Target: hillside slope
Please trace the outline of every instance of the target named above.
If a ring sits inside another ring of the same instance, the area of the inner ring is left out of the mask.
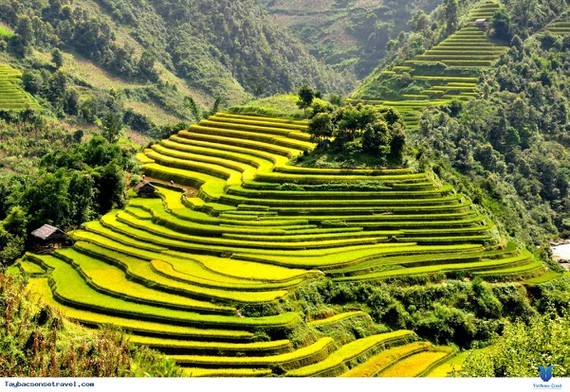
[[[405,345],[417,337],[404,329],[407,324],[404,307],[390,311],[376,303],[360,304],[358,315],[396,327],[392,333],[377,333],[387,329],[377,323],[347,337],[337,337],[338,330],[319,331],[323,323],[307,324],[314,312],[323,312],[323,303],[311,311],[301,293],[311,286],[335,291],[344,285],[375,285],[391,279],[406,284],[431,281],[444,284],[448,279],[475,278],[497,281],[519,281],[528,276],[542,276],[546,268],[527,251],[501,237],[487,218],[477,212],[471,201],[423,173],[415,173],[407,169],[324,169],[290,166],[287,160],[315,147],[306,131],[306,121],[244,116],[220,112],[138,155],[148,180],[155,182],[156,197],[132,197],[124,210],[115,210],[73,232],[74,248],[60,249],[49,255],[28,253],[16,266],[31,278],[30,289],[73,319],[88,324],[109,323],[128,331],[133,341],[159,348],[187,369],[187,373],[236,375],[238,370],[251,375],[325,375],[338,375],[352,367],[357,357],[374,354],[392,345]],[[405,349],[401,355],[418,353],[417,375],[452,352],[448,349],[433,351],[425,346]],[[474,334],[458,337],[456,343],[465,346],[478,337]],[[442,344],[457,338],[436,337]],[[336,310],[338,322],[344,310],[341,305]],[[328,298],[338,306],[347,300]],[[424,338],[435,336],[421,329]],[[346,296],[357,295],[357,286]],[[189,187],[199,188],[196,196]]]
[[[396,39],[400,32],[409,29],[408,20],[418,11],[431,12],[442,0],[405,1],[335,0],[324,0],[313,2],[277,0],[261,0],[276,23],[285,26],[309,48],[311,54],[349,77],[360,79],[370,73],[384,55],[386,44],[392,39]]]
[[[273,26],[255,0],[239,2],[201,0],[196,2],[172,1],[150,1],[142,3],[133,1],[100,1],[84,0],[66,1],[56,0],[46,6],[32,1],[18,2],[9,1],[1,5],[0,22],[9,26],[18,34],[13,44],[13,52],[20,55],[29,53],[29,46],[49,52],[56,46],[72,54],[78,54],[117,76],[129,80],[153,83],[157,81],[156,72],[173,74],[194,90],[194,99],[212,101],[219,96],[226,103],[242,102],[251,95],[266,95],[293,90],[306,81],[322,89],[345,91],[350,86],[340,75],[328,69],[308,54],[301,44],[284,29]],[[172,82],[162,78],[162,82]]]
[[[480,72],[491,67],[508,48],[505,42],[489,38],[486,33],[488,26],[475,26],[475,20],[482,18],[492,19],[495,12],[500,8],[500,4],[494,1],[483,1],[476,5],[465,18],[461,28],[439,44],[405,62],[386,69],[376,69],[350,97],[356,100],[396,107],[405,117],[408,128],[418,128],[420,116],[423,108],[448,104],[452,99],[469,100],[476,96],[476,85]]]
[[[413,33],[402,45],[401,53],[389,67],[378,67],[352,95],[354,100],[395,107],[405,117],[408,128],[412,130],[409,134],[417,147],[421,165],[431,166],[447,180],[464,187],[474,199],[489,208],[510,234],[528,243],[541,247],[547,239],[568,236],[568,145],[567,130],[569,117],[567,78],[568,44],[567,24],[569,8],[568,0],[539,1],[529,8],[520,1],[505,4],[488,0],[476,3],[467,15],[458,19],[459,30],[438,44],[410,58],[411,48],[418,47],[418,42],[430,42],[430,32]],[[434,24],[446,23],[443,15],[434,14],[431,19]],[[477,18],[488,18],[480,28],[473,22]]]

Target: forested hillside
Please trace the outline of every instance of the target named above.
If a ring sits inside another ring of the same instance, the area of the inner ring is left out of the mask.
[[[249,94],[265,95],[292,90],[305,81],[326,89],[346,90],[348,84],[337,74],[327,69],[310,56],[300,43],[284,30],[271,25],[255,0],[237,2],[223,1],[153,1],[143,2],[131,1],[51,0],[48,7],[36,2],[6,1],[2,6],[1,21],[14,28],[18,36],[14,43],[14,50],[24,53],[34,46],[48,49],[56,47],[80,54],[119,76],[144,82],[154,82],[159,78],[154,67],[155,62],[184,80],[188,85],[209,97],[220,97],[226,102],[239,102],[247,98]]]
[[[510,1],[496,12],[487,32],[488,44],[470,32],[473,20],[445,11],[452,7],[453,1],[445,1],[442,12],[435,12],[426,26],[441,26],[445,28],[435,37],[430,29],[417,29],[385,60],[393,62],[378,68],[356,91],[355,96],[370,99],[407,99],[409,104],[421,110],[411,121],[421,130],[409,134],[417,144],[419,162],[435,162],[434,168],[439,175],[468,191],[475,201],[489,208],[509,233],[539,247],[546,239],[568,234],[568,192],[569,176],[568,135],[570,93],[568,89],[568,35],[558,28],[550,31],[549,27],[568,20],[568,1],[534,1]],[[447,87],[436,86],[426,91],[426,75],[435,72],[448,76],[431,76],[440,86],[444,79],[452,80]],[[428,52],[423,53],[455,29],[462,28],[459,33]],[[475,65],[477,57],[487,63],[473,74],[465,65]],[[496,50],[505,47],[500,59]],[[467,47],[477,51],[469,57]],[[493,58],[497,59],[492,68],[488,66]],[[462,55],[456,51],[463,46]],[[467,99],[467,93],[476,99]],[[407,94],[401,95],[402,87]]]
[[[390,41],[398,39],[400,32],[412,28],[408,22],[414,14],[416,18],[422,18],[440,4],[443,0],[402,1],[387,0],[381,1],[359,0],[334,0],[312,1],[262,0],[271,15],[277,23],[285,26],[309,48],[310,53],[347,77],[361,79],[369,74],[385,54]]]
[[[66,228],[75,227],[109,209],[122,206],[125,169],[136,172],[136,165],[128,160],[136,146],[179,130],[221,105],[243,102],[253,96],[292,91],[305,81],[332,91],[346,91],[351,84],[310,56],[300,43],[283,29],[272,26],[256,2],[182,1],[160,2],[65,0],[51,0],[47,2],[23,1],[4,1],[0,3],[0,63],[9,63],[0,69],[0,79],[3,96],[0,102],[0,191],[3,197],[0,203],[0,220],[17,220],[17,224],[4,224],[0,232],[1,256],[4,263],[14,259],[22,251],[28,234],[41,222],[48,222]],[[54,164],[59,158],[52,156],[50,163],[41,158],[48,154],[61,154],[67,148],[73,157],[61,168]],[[56,199],[57,211],[49,212],[52,195],[62,196]],[[80,144],[90,140],[90,147]]]

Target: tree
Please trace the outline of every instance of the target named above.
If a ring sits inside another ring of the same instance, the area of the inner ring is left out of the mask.
[[[406,143],[406,134],[402,126],[399,123],[395,123],[391,133],[390,150],[390,159],[399,164],[403,162],[404,151]]]
[[[329,113],[319,113],[314,116],[309,125],[309,132],[312,138],[318,141],[322,140],[323,138],[327,138],[332,137],[334,128],[332,117]]]
[[[34,37],[33,28],[31,20],[27,15],[23,15],[18,17],[17,26],[15,30],[15,34],[10,41],[12,48],[18,55],[22,56],[26,56],[31,52],[31,48],[34,42]]]
[[[48,86],[47,97],[54,107],[59,110],[63,109],[64,103],[66,97],[67,89],[67,79],[64,73],[60,69],[52,75],[48,81]]]
[[[12,207],[11,207],[6,218],[3,222],[4,228],[10,233],[15,236],[25,236],[27,233],[27,228],[28,220],[27,213],[21,206],[17,205]]]
[[[33,70],[25,70],[22,77],[22,82],[25,90],[32,94],[37,94],[41,92],[44,86],[44,78],[43,80],[42,75],[39,71]]]
[[[202,118],[203,116],[202,110],[200,107],[191,96],[186,96],[184,99],[185,106],[190,110],[193,116],[198,123]]]
[[[354,106],[350,105],[337,111],[338,123],[338,128],[340,132],[346,136],[358,133],[358,131],[364,131],[367,125],[376,121],[378,117],[376,111],[372,106],[359,104],[360,105]]]
[[[71,213],[71,223],[76,226],[93,218],[96,209],[94,205],[95,187],[94,179],[90,174],[78,171],[74,171],[71,176],[69,186],[69,197]]]
[[[429,23],[429,18],[427,14],[422,10],[418,10],[414,15],[409,23],[410,26],[414,32],[419,33],[423,32],[428,29]]]
[[[155,67],[155,59],[148,51],[144,51],[142,54],[138,64],[138,73],[139,77],[155,82],[159,80],[159,74]]]
[[[77,129],[73,134],[73,139],[75,143],[80,144],[84,135],[84,131],[80,129]]]
[[[399,112],[395,109],[391,107],[381,107],[380,112],[389,126],[393,126],[396,122],[404,123],[402,117]]]
[[[19,35],[25,44],[29,46],[33,45],[34,41],[34,33],[31,19],[26,15],[22,15],[18,17],[17,27],[15,31],[17,35]]]
[[[457,29],[458,25],[458,0],[446,0],[444,4],[445,21],[446,25],[445,34],[448,35],[452,34]]]
[[[519,35],[514,35],[512,39],[511,40],[510,46],[513,47],[515,47],[519,52],[520,53],[522,52],[524,48],[524,44],[522,40]]]
[[[99,213],[103,214],[114,208],[118,208],[122,207],[124,203],[123,192],[125,184],[124,173],[120,166],[114,161],[112,161],[102,169],[96,182],[96,186],[98,190],[98,195]]]
[[[79,111],[80,101],[80,95],[77,90],[73,89],[66,94],[66,96],[63,109],[65,113],[72,115],[78,115]]]
[[[111,143],[115,143],[119,139],[120,133],[123,127],[122,116],[119,114],[114,112],[110,112],[103,118],[102,125],[102,135],[107,141]]]
[[[385,156],[389,150],[389,131],[387,123],[383,121],[377,121],[373,123],[368,125],[363,135],[362,142],[362,150],[367,153],[375,155],[381,155]]]
[[[317,94],[314,89],[307,84],[304,84],[298,91],[299,99],[297,102],[297,106],[302,109],[308,108],[312,103]]]
[[[66,169],[61,169],[54,173],[40,172],[35,182],[26,188],[25,192],[22,197],[22,202],[28,213],[29,224],[33,229],[37,228],[46,223],[61,227],[69,226],[71,213],[68,195],[69,187],[69,180],[66,174]]]
[[[509,42],[512,38],[511,33],[510,20],[510,16],[504,7],[496,11],[493,17],[492,28],[491,34],[493,38]]]
[[[56,67],[57,68],[59,69],[60,68],[64,65],[64,58],[62,52],[57,48],[53,50],[51,54],[52,57],[52,61]]]

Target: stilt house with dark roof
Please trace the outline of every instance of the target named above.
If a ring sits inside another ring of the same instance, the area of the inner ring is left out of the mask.
[[[44,250],[44,251],[73,245],[73,242],[69,236],[64,232],[60,229],[48,224],[46,224],[41,227],[35,230],[31,234],[34,247],[38,250]]]
[[[133,188],[133,189],[138,196],[145,197],[155,197],[156,195],[156,189],[152,184],[148,182],[143,180]]]

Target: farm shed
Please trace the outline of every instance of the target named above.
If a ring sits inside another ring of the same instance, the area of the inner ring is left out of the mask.
[[[67,234],[58,228],[48,224],[45,224],[39,228],[35,230],[31,233],[34,246],[37,249],[43,250],[60,248],[64,246],[69,246],[73,245],[73,242]]]
[[[133,189],[137,194],[138,196],[145,197],[154,197],[156,194],[156,188],[150,183],[146,181],[142,181],[133,188]]]
[[[485,18],[475,19],[475,26],[482,28],[486,27],[487,25],[488,19]]]

